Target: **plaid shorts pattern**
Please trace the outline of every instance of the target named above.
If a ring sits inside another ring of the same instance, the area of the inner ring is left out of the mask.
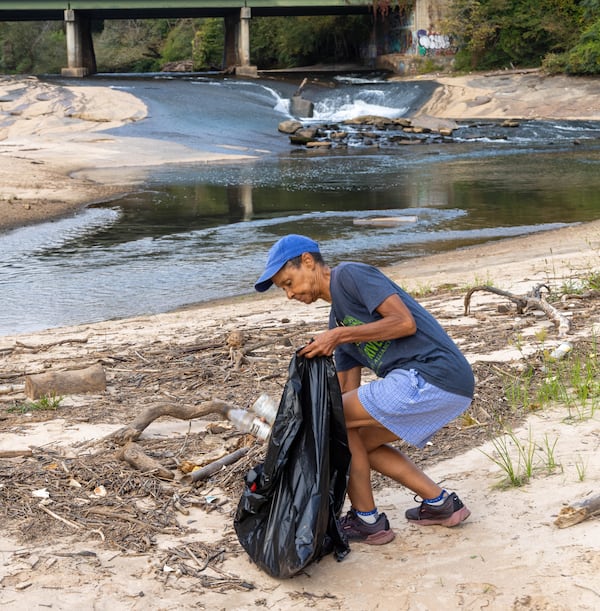
[[[401,439],[421,449],[432,436],[444,426],[465,411],[469,406],[472,399],[445,391],[425,381],[415,369],[408,370],[396,369],[384,377],[360,386],[358,390],[358,397],[366,411],[376,420]]]

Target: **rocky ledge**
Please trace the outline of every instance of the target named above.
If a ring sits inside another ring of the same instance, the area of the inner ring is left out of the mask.
[[[279,124],[278,131],[289,136],[290,143],[308,148],[328,148],[358,146],[395,146],[453,142],[455,130],[465,128],[469,124],[460,124],[452,120],[440,119],[424,115],[412,119],[406,118],[393,119],[374,115],[365,115],[335,123],[315,124],[311,122],[306,124],[296,120],[286,120]],[[514,120],[503,120],[493,124],[501,128],[514,128],[519,126],[519,122]]]

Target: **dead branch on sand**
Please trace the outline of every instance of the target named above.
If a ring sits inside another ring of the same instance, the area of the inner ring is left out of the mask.
[[[235,451],[221,458],[210,463],[199,469],[192,471],[183,477],[183,481],[195,482],[202,481],[217,473],[225,467],[233,464],[243,457],[248,453],[249,449],[248,447],[241,447]]]
[[[600,494],[583,500],[573,502],[568,506],[562,508],[554,523],[559,528],[564,528],[572,526],[581,522],[589,518],[600,514]]]
[[[174,479],[173,472],[163,467],[159,462],[145,454],[142,449],[137,446],[134,442],[129,442],[116,453],[116,458],[126,461],[129,465],[136,469],[145,473],[154,473],[158,478],[170,480]]]
[[[547,302],[542,291],[543,288],[549,291],[546,285],[540,284],[533,288],[531,292],[524,296],[519,296],[492,286],[484,285],[471,288],[464,297],[464,315],[469,314],[471,297],[475,291],[485,291],[506,297],[516,305],[518,315],[522,314],[526,311],[536,309],[543,311],[553,323],[557,330],[559,338],[562,338],[571,332],[571,321],[566,317],[560,314],[556,308]]]
[[[202,417],[212,413],[223,413],[226,409],[231,407],[231,404],[221,400],[213,399],[196,405],[182,406],[184,405],[174,405],[170,403],[160,403],[149,407],[143,412],[131,423],[125,426],[108,436],[109,439],[121,445],[137,440],[145,429],[153,422],[157,419],[163,416],[169,416],[183,420],[190,420]]]

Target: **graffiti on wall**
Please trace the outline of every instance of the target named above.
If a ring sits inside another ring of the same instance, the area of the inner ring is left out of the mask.
[[[454,54],[456,50],[452,43],[452,39],[447,35],[437,33],[437,32],[419,29],[414,37],[417,46],[416,51],[419,56],[444,55]]]
[[[406,14],[399,11],[394,11],[388,15],[386,19],[376,22],[375,38],[365,51],[368,57],[374,61],[375,56],[391,54],[417,55],[423,57],[443,56],[454,55],[458,49],[450,36],[438,32],[433,24],[437,23],[430,14],[430,25],[428,29],[417,29],[416,21],[414,12]]]

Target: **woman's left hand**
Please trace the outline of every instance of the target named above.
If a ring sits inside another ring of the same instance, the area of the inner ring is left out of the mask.
[[[332,355],[337,344],[335,340],[336,332],[335,334],[336,329],[332,329],[320,334],[313,339],[305,346],[301,348],[298,352],[299,355],[309,358],[313,358],[319,356],[330,356]]]

